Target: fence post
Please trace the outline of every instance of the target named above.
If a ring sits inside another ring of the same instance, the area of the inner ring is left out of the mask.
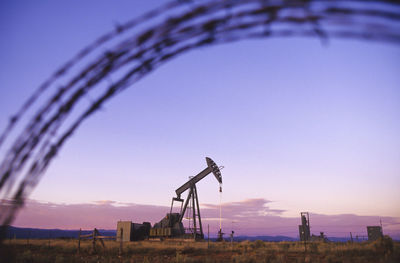
[[[80,248],[81,234],[81,227],[79,231],[78,242],[78,254],[80,254]]]
[[[50,248],[51,232],[51,229],[49,232],[49,236],[48,247]]]
[[[103,247],[104,249],[105,247],[105,245],[103,239],[104,237],[101,236],[99,231],[95,228],[96,236],[100,241]]]
[[[95,244],[96,240],[95,233],[96,228],[95,230],[94,228],[93,233],[92,237],[93,237],[92,246],[94,253],[96,251]]]
[[[29,246],[30,233],[30,229],[28,232],[27,242],[27,246]]]
[[[231,239],[231,251],[233,251],[233,240],[234,232],[233,229],[230,235]]]
[[[208,235],[207,233],[208,237],[208,247],[207,247],[209,250],[209,244],[210,246],[209,241],[210,243],[209,229],[209,223],[208,226]]]
[[[120,242],[119,253],[120,257],[122,255],[123,243],[123,228],[121,228],[120,231]]]

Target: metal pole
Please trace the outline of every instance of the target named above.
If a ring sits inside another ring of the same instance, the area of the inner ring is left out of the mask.
[[[219,223],[220,231],[222,234],[222,193],[220,190],[220,200],[219,215]]]
[[[183,216],[184,218],[184,214],[186,211],[187,207],[190,202],[190,199],[192,194],[192,190],[190,187],[190,190],[184,205],[182,211],[181,209],[181,213],[180,217],[179,222],[182,222]],[[190,226],[190,223],[189,224]]]
[[[80,252],[80,248],[81,234],[81,227],[79,231],[78,244],[78,255]]]
[[[28,233],[27,242],[28,247],[29,246],[29,242],[30,234],[31,231],[29,229]]]
[[[196,201],[197,213],[199,225],[200,232],[201,238],[205,238],[204,237],[202,226],[200,211],[198,197],[197,193],[197,189],[195,185],[192,187],[194,188],[194,192]]]
[[[209,248],[209,243],[210,239],[209,232],[209,223],[208,226],[208,250]]]
[[[231,237],[231,251],[233,251],[233,232],[232,230]]]
[[[95,246],[95,229],[93,231],[92,238],[93,238],[92,242],[92,246],[94,253],[96,249]]]
[[[123,240],[123,230],[121,227],[120,232],[120,242],[119,253],[120,257],[122,255],[123,243],[122,244]]]
[[[172,213],[173,204],[174,202],[174,198],[172,198],[171,206],[170,213]]]
[[[196,213],[195,200],[194,191],[194,187],[191,188],[192,192],[192,201],[193,217],[193,229],[194,239],[196,239],[197,231],[196,226],[197,228],[196,223]]]

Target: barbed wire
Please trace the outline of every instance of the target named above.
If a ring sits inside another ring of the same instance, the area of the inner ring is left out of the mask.
[[[14,132],[14,141],[9,142],[11,146],[2,158],[0,165],[0,225],[8,225],[13,221],[16,211],[23,206],[24,202],[44,174],[50,163],[65,143],[83,122],[95,112],[99,110],[103,104],[164,64],[182,54],[194,49],[214,45],[234,42],[246,39],[258,39],[278,37],[317,37],[324,43],[333,38],[341,38],[383,42],[396,45],[400,44],[400,5],[398,1],[360,1],[274,0],[220,0],[218,1],[177,1],[166,4],[124,24],[117,25],[115,30],[104,35],[83,49],[56,71],[34,91],[30,97],[10,120],[4,131],[0,134],[0,150]],[[34,115],[24,125],[22,131],[15,130],[15,126],[29,113]],[[50,92],[49,98],[31,113],[32,105],[38,102],[45,92]],[[90,97],[91,103],[85,107],[76,107],[86,97]],[[110,82],[110,75],[114,81]],[[63,83],[60,88],[59,82]]]

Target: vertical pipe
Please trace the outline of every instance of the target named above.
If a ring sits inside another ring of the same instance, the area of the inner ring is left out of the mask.
[[[94,252],[96,250],[95,245],[95,229],[93,230],[92,239],[93,237],[92,244],[92,248]]]
[[[120,257],[122,255],[123,243],[123,229],[121,226],[120,233],[120,242],[119,253]]]
[[[180,217],[179,222],[181,222],[183,218],[187,208],[187,206],[190,200],[192,192],[192,189],[190,189],[188,196],[186,200],[182,211],[181,210],[181,214]]]
[[[181,207],[180,210],[182,214],[183,203],[182,201],[181,203]]]
[[[171,215],[172,212],[174,200],[174,198],[172,198],[171,206],[170,213]]]
[[[231,238],[231,251],[233,251],[233,229],[230,236]]]
[[[222,193],[220,190],[220,207],[219,211],[220,209],[219,213],[220,211],[219,216],[219,226],[221,234],[222,232]]]
[[[309,217],[309,213],[307,211],[307,219],[308,233],[308,240],[306,241],[310,241],[311,233],[310,221]]]
[[[200,234],[202,239],[204,236],[202,226],[200,211],[198,197],[197,193],[197,189],[195,185],[194,186],[194,193],[196,201],[197,210],[197,214],[199,222]]]
[[[208,226],[208,247],[207,248],[209,249],[210,236],[209,235],[209,223]]]
[[[193,218],[193,229],[194,237],[195,239],[197,234],[196,223],[196,212],[195,201],[194,188],[193,186],[191,187],[192,191],[192,202]]]
[[[28,232],[27,242],[27,246],[29,246],[30,233],[30,229]]]
[[[79,231],[78,244],[78,254],[80,254],[80,248],[81,234],[81,227]]]

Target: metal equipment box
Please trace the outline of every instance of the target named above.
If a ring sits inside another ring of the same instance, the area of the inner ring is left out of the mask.
[[[368,240],[369,241],[373,241],[379,239],[381,237],[383,237],[382,228],[381,226],[367,226]]]
[[[117,241],[121,241],[121,237],[123,242],[128,241],[134,241],[143,240],[147,238],[148,238],[151,225],[149,222],[144,222],[141,224],[137,223],[133,223],[130,221],[118,221],[117,226],[117,231],[116,235],[117,237]],[[122,231],[122,237],[121,234],[121,229]]]
[[[117,231],[116,236],[117,241],[121,241],[121,237],[123,242],[130,241],[131,241],[132,231],[132,222],[130,221],[118,221],[117,224]],[[122,231],[122,237],[121,234],[121,229]]]

